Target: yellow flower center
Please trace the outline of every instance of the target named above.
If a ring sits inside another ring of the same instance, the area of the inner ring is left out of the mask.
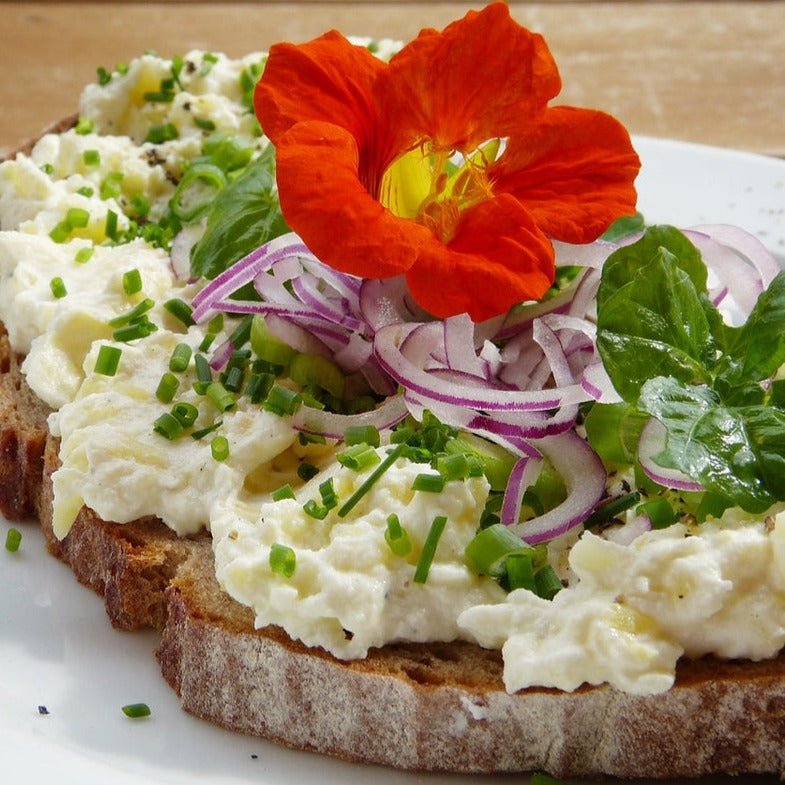
[[[454,238],[462,211],[492,197],[492,187],[487,171],[488,165],[495,160],[501,147],[501,140],[493,139],[456,164],[452,151],[436,149],[430,141],[409,151],[393,162],[383,174],[378,200],[396,216],[413,220],[425,226],[442,242],[447,244]]]

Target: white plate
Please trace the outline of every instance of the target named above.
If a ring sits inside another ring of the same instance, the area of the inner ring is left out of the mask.
[[[293,782],[345,785],[360,785],[372,777],[378,785],[409,785],[426,781],[431,785],[468,783],[471,778],[456,776],[423,776],[345,763],[311,754],[288,751],[259,739],[229,733],[183,713],[173,692],[164,684],[152,654],[157,639],[153,633],[124,633],[112,629],[105,618],[101,599],[76,583],[67,568],[46,554],[37,527],[23,526],[23,541],[18,553],[0,552],[0,769],[5,783],[51,781],[63,785],[120,785],[146,783],[179,785],[224,784],[289,785]],[[644,164],[639,182],[640,208],[650,222],[669,222],[683,227],[703,222],[732,222],[753,231],[777,254],[785,257],[785,161],[670,141],[635,139]],[[131,721],[121,712],[122,705],[143,701],[152,707],[150,718]],[[483,777],[488,785],[527,779],[518,777]],[[3,521],[0,534],[3,542],[9,525]]]

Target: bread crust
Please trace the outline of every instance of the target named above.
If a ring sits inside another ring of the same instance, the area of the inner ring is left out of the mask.
[[[709,658],[679,663],[676,687],[661,695],[637,697],[606,686],[582,688],[570,694],[550,689],[530,689],[509,696],[502,686],[500,653],[464,643],[391,645],[371,652],[366,660],[342,663],[321,650],[304,648],[277,628],[253,629],[253,615],[221,592],[212,573],[212,554],[206,550],[187,559],[167,591],[169,614],[157,655],[164,675],[187,711],[230,729],[267,737],[287,746],[324,753],[351,760],[414,770],[474,773],[545,771],[559,777],[677,778],[711,774],[782,773],[785,766],[785,657],[757,663],[732,663]]]
[[[159,520],[150,518],[122,525],[104,521],[85,506],[67,537],[59,541],[52,532],[52,473],[58,465],[58,443],[47,431],[48,408],[31,393],[0,323],[0,510],[10,521],[38,517],[51,553],[68,564],[80,581],[103,596],[111,624],[122,629],[153,627],[163,631],[156,654],[163,676],[176,692],[185,710],[231,730],[258,735],[290,747],[409,770],[486,773],[540,770],[562,777],[607,775],[628,778],[677,778],[714,774],[785,773],[785,655],[759,663],[718,661],[712,658],[679,662],[676,685],[664,695],[637,697],[606,686],[582,688],[570,694],[550,689],[529,689],[509,696],[503,689],[501,653],[465,643],[391,645],[371,651],[365,660],[343,663],[322,650],[306,648],[277,627],[254,628],[253,613],[222,592],[215,578],[209,535],[180,539]],[[47,130],[57,132],[71,126],[75,118],[66,118]]]

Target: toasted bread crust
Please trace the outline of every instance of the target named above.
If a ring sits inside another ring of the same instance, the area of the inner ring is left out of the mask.
[[[639,697],[604,686],[569,693],[535,688],[509,696],[502,687],[500,654],[467,644],[393,645],[371,652],[366,660],[346,663],[292,641],[279,628],[252,629],[252,613],[223,594],[213,577],[211,552],[192,553],[168,590],[169,616],[157,654],[165,678],[177,692],[185,709],[228,728],[264,736],[286,745],[359,761],[423,771],[482,772],[548,771],[556,776],[601,776],[670,778],[722,773],[782,773],[785,766],[785,657],[758,663],[721,662],[711,658],[680,663],[676,687],[662,695]]]
[[[274,627],[255,630],[252,612],[223,593],[215,578],[209,536],[180,539],[156,518],[121,525],[104,521],[84,507],[68,536],[59,541],[52,532],[52,473],[58,465],[58,442],[47,435],[47,408],[29,390],[0,323],[0,512],[13,521],[38,516],[50,551],[70,566],[78,580],[103,595],[111,624],[124,629],[151,627],[163,630],[157,655],[164,678],[176,691],[185,710],[232,730],[259,735],[290,747],[412,770],[464,772],[546,771],[557,776],[601,776],[669,778],[714,774],[785,773],[785,655],[761,663],[717,661],[711,658],[679,663],[675,688],[662,695],[638,697],[604,686],[568,692],[532,688],[510,696],[503,690],[501,653],[464,643],[391,645],[371,652],[364,661],[341,662],[320,649],[308,649]],[[75,122],[69,117],[48,130],[64,130]]]

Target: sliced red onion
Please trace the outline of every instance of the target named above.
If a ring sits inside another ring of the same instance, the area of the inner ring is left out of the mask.
[[[623,400],[616,390],[604,366],[600,360],[591,363],[585,367],[581,376],[581,384],[588,394],[594,399],[603,403],[619,403]]]
[[[588,400],[586,393],[578,383],[561,388],[542,390],[500,390],[496,388],[466,390],[460,385],[434,378],[422,369],[427,358],[428,346],[423,340],[407,345],[408,351],[414,346],[417,350],[404,353],[401,348],[404,343],[421,324],[392,324],[378,331],[374,345],[375,355],[381,367],[400,384],[424,398],[435,402],[448,403],[476,410],[516,412],[541,411]]]
[[[309,250],[295,234],[286,234],[256,249],[224,271],[206,285],[193,299],[192,303],[194,320],[200,322],[211,318],[220,308],[217,304],[227,299],[245,284],[252,282],[259,273],[268,268],[276,261],[285,257],[299,254],[311,255]]]
[[[209,364],[213,370],[220,370],[225,367],[232,355],[235,349],[234,345],[230,340],[226,340],[219,345],[213,352]]]
[[[567,498],[554,509],[528,521],[512,525],[512,529],[528,543],[533,545],[550,540],[582,524],[596,506],[605,493],[606,473],[602,462],[585,440],[572,430],[561,434],[532,442],[533,446],[541,452],[563,479],[567,489]]]
[[[620,526],[614,526],[606,528],[601,534],[602,537],[618,544],[626,546],[630,544],[643,534],[652,530],[652,523],[650,517],[645,514],[639,514],[632,517],[624,524]]]
[[[555,262],[558,267],[575,266],[597,269],[601,268],[609,255],[619,247],[616,243],[603,240],[598,240],[592,243],[584,244],[570,244],[558,241],[552,241],[555,252]]]
[[[192,248],[204,233],[204,226],[200,224],[192,224],[182,228],[172,241],[170,252],[170,262],[176,281],[191,281],[190,256]]]
[[[642,430],[638,447],[638,458],[642,468],[648,477],[660,485],[678,490],[689,491],[703,491],[703,486],[679,470],[660,466],[654,458],[666,447],[667,431],[664,425],[652,416]]]
[[[523,457],[516,462],[512,469],[504,495],[500,515],[500,522],[506,525],[516,524],[519,520],[523,496],[527,488],[531,486],[539,474],[543,463],[542,459],[537,457]]]
[[[748,259],[759,275],[765,288],[781,270],[780,266],[772,252],[756,237],[740,227],[728,224],[706,224],[690,227],[694,230],[707,235],[716,241],[733,249]]]
[[[372,426],[381,431],[390,429],[404,418],[408,412],[403,396],[393,395],[388,398],[378,407],[374,410],[350,415],[333,413],[305,406],[300,407],[292,418],[292,426],[297,430],[309,433],[319,434],[332,439],[342,439],[347,429],[354,426]]]

